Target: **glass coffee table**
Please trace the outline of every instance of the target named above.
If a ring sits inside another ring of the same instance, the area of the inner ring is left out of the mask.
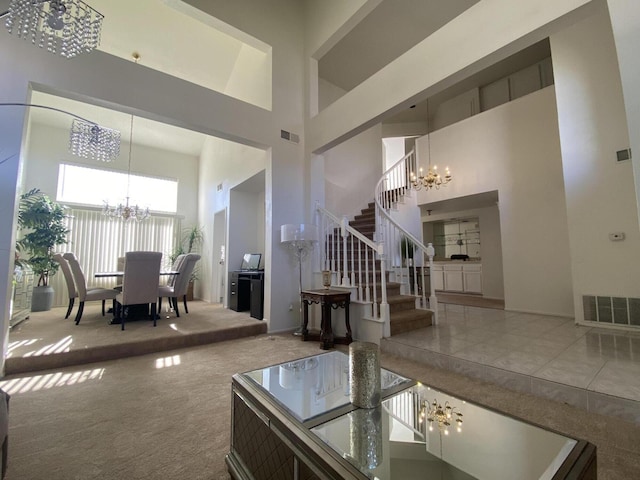
[[[349,399],[348,355],[337,351],[325,353],[233,376],[231,449],[226,459],[230,474],[237,479],[427,479],[431,478],[457,480],[476,479],[508,480],[559,479],[596,479],[596,450],[594,446],[452,396],[387,370],[381,369],[382,404],[374,409],[354,408]]]

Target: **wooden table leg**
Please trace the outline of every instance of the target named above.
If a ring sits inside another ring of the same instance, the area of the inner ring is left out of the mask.
[[[350,303],[348,299],[345,303],[345,312],[346,334],[346,339],[349,345],[352,341],[352,334],[350,324],[349,310]]]
[[[302,340],[307,342],[308,338],[308,309],[309,303],[302,299],[301,300],[303,304],[303,319],[302,336]]]
[[[322,304],[322,315],[321,338],[321,348],[325,350],[333,348],[334,344],[334,336],[332,331],[331,316],[331,303],[323,301]]]

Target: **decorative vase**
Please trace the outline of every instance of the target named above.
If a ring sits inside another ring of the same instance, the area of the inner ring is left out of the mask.
[[[54,291],[53,287],[49,286],[37,286],[33,288],[31,304],[31,311],[34,312],[44,311],[48,311],[52,308],[54,297]]]
[[[377,344],[368,342],[354,342],[349,345],[349,379],[351,388],[350,393],[350,401],[354,406],[362,408],[374,408],[380,405],[381,401],[381,375],[379,359],[379,348]]]
[[[325,289],[329,289],[331,285],[331,271],[327,270],[323,270],[322,273],[322,283]]]

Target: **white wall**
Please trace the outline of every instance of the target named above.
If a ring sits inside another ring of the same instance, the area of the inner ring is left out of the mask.
[[[338,216],[346,215],[351,218],[373,201],[375,186],[382,174],[383,156],[381,125],[379,124],[324,153],[325,165],[325,208]]]
[[[637,61],[638,49],[640,42],[640,2],[625,0],[607,0],[607,4],[613,31],[622,84],[631,148],[633,152],[640,152],[640,62]],[[632,159],[636,189],[636,198],[640,215],[640,155],[636,154]]]
[[[503,265],[505,309],[512,310],[572,316],[573,307],[569,242],[554,91],[552,86],[430,134],[432,163],[450,166],[454,180],[443,189],[419,192],[418,203],[423,204],[469,195],[498,190],[500,199],[500,225]],[[418,160],[424,163],[426,135],[417,140]],[[483,257],[488,253],[483,242]]]
[[[576,317],[582,319],[582,295],[640,296],[640,238],[632,166],[631,162],[616,163],[616,151],[630,147],[615,47],[606,9],[602,8],[601,13],[550,37],[556,86],[560,137],[562,152],[570,241]],[[625,232],[625,241],[611,242],[607,236],[612,232]]]
[[[199,297],[207,301],[216,301],[214,283],[219,277],[213,273],[219,259],[219,251],[213,251],[213,241],[215,233],[213,229],[213,220],[216,213],[229,208],[231,189],[266,168],[269,152],[237,143],[211,137],[205,141],[199,164],[199,224],[205,225],[205,237],[200,265],[201,279],[197,286],[197,293]],[[264,191],[262,197],[262,253],[264,253]],[[240,265],[229,266],[230,258],[227,251],[227,266],[232,270]],[[227,209],[227,222],[231,222],[230,213]],[[222,190],[218,191],[219,184],[222,184]],[[227,242],[227,250],[231,245]],[[242,164],[242,168],[237,167]]]
[[[230,199],[227,252],[227,260],[228,272],[240,269],[244,253],[264,253],[264,191],[260,194],[233,189],[230,195]]]

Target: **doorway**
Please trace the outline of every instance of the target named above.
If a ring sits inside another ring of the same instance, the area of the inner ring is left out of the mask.
[[[225,290],[226,264],[227,251],[226,247],[227,225],[227,211],[224,209],[215,213],[213,222],[212,269],[212,301],[222,303],[226,306]]]

